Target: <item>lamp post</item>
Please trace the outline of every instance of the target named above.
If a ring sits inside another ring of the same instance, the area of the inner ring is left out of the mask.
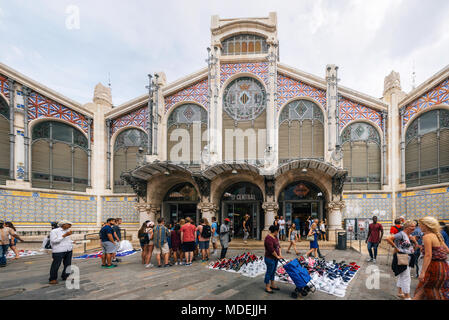
[[[152,80],[152,75],[148,73],[149,81],[149,85],[145,88],[149,90],[148,110],[147,127],[148,135],[148,139],[147,154],[152,155],[153,148],[152,144],[153,126],[153,102],[154,84]]]

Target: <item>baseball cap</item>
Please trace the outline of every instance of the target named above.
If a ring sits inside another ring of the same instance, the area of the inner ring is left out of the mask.
[[[147,227],[153,227],[154,226],[154,222],[151,221],[147,223]]]
[[[231,220],[229,218],[225,218],[224,221],[230,222]]]

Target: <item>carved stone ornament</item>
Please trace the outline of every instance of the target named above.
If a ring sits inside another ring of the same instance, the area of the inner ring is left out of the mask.
[[[271,211],[278,212],[276,211],[280,208],[279,207],[278,203],[274,202],[265,202],[262,204],[262,208],[266,211]]]
[[[400,74],[397,72],[392,71],[386,78],[385,76],[384,85],[384,93],[394,88],[401,90],[400,78]]]
[[[197,204],[197,209],[201,210],[201,212],[209,212],[216,213],[218,209],[218,207],[216,204],[207,202],[201,202]]]
[[[265,192],[267,197],[270,197],[275,195],[275,177],[272,175],[268,175],[270,176],[265,176],[264,181],[265,179]]]
[[[147,181],[133,177],[129,171],[127,172],[123,172],[120,176],[121,179],[131,186],[136,195],[141,198],[144,199],[146,198],[147,190]]]
[[[193,178],[196,184],[198,185],[200,193],[204,197],[210,198],[210,193],[211,181],[207,178],[203,176],[193,176]]]
[[[332,189],[333,195],[337,195],[339,196],[341,195],[343,190],[344,184],[348,175],[348,172],[344,172],[342,173],[338,173],[333,177],[332,178]]]
[[[329,202],[327,205],[330,210],[342,210],[345,206],[345,202],[343,201],[331,201],[333,202]]]
[[[94,93],[93,101],[98,104],[101,104],[112,105],[112,102],[111,89],[104,86],[100,83],[98,83],[95,88]]]

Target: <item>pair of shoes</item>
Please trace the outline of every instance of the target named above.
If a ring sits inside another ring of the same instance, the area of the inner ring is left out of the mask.
[[[164,267],[171,267],[173,265],[169,264],[165,264]]]
[[[121,259],[115,258],[117,259],[112,260],[112,262],[122,262]]]
[[[154,265],[150,263],[146,265],[145,264],[145,268],[149,268],[154,267]]]
[[[281,289],[277,287],[269,287],[273,290],[279,291]]]
[[[104,268],[109,269],[117,267],[117,265],[111,264],[112,265],[108,265]]]
[[[185,266],[191,266],[193,264],[191,263],[186,263]]]
[[[162,266],[163,265],[158,265],[158,268],[161,268]]]
[[[368,262],[373,262],[373,259],[372,258],[368,258],[367,261]]]
[[[58,281],[57,280],[53,280],[48,282],[50,283],[48,284],[54,285],[58,284]]]
[[[266,288],[265,291],[266,292],[270,294],[273,294],[275,292],[273,291],[268,291]]]

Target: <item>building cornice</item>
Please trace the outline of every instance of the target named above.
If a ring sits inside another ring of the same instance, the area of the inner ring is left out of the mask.
[[[93,117],[93,113],[89,110],[85,108],[79,103],[71,99],[66,97],[59,93],[32,79],[29,78],[17,71],[9,67],[2,63],[0,63],[0,73],[14,80],[21,85],[25,86],[34,91],[44,96],[49,99],[54,101],[64,106],[80,113],[87,116]]]
[[[399,108],[403,107],[407,105],[420,97],[446,79],[449,78],[449,65],[448,65],[425,81],[420,85],[409,93],[404,99],[399,102]]]

